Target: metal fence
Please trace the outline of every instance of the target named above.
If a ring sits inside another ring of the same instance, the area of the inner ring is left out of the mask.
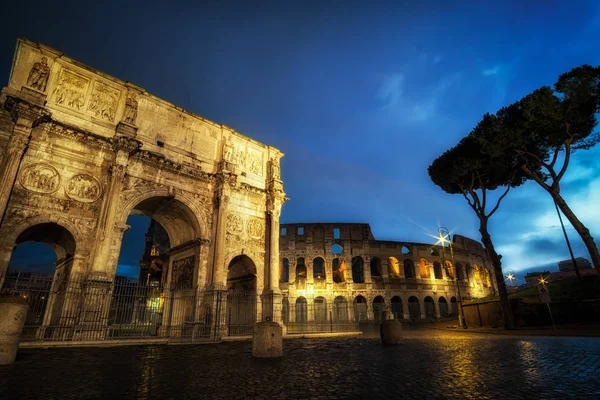
[[[312,304],[302,303],[289,304],[285,301],[282,302],[282,314],[281,318],[283,323],[286,327],[288,334],[315,333],[354,332],[359,331],[359,323],[361,316],[354,307],[344,303],[340,304],[335,304],[320,303],[316,302]]]
[[[56,277],[22,273],[9,272],[0,291],[1,294],[19,295],[28,301],[29,308],[21,341],[85,341],[165,339],[169,341],[218,341],[225,336],[251,336],[256,322],[264,320],[271,310],[272,298],[248,292],[148,285],[121,279],[109,281],[87,277],[67,282]],[[288,333],[306,333],[358,331],[359,312],[345,304],[334,304],[288,305],[285,301],[273,311],[280,315]]]

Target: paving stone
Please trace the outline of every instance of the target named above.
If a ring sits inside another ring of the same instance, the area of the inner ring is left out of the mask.
[[[211,345],[114,347],[108,348],[21,349],[15,365],[0,367],[0,399],[121,399],[242,399],[246,398],[325,399],[524,399],[600,398],[600,375],[599,370],[600,338],[515,337],[496,335],[478,335],[455,332],[433,331],[407,331],[404,344],[394,347],[383,347],[376,339],[313,339],[285,341],[283,358],[273,360],[254,359],[250,354],[251,342],[233,342]]]

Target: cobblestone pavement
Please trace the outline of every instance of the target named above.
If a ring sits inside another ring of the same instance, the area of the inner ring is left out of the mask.
[[[483,335],[422,329],[406,332],[404,345],[383,348],[376,339],[303,339],[284,341],[284,358],[269,360],[251,358],[251,342],[236,342],[208,345],[148,346],[131,346],[103,348],[22,349],[15,365],[0,367],[0,399],[113,399],[126,398],[149,399],[351,399],[558,399],[581,398],[600,399],[600,338],[511,337],[496,335]]]

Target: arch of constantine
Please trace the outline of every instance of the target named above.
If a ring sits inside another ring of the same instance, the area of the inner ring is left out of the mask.
[[[240,279],[251,279],[253,283],[246,292],[258,299],[250,307],[253,322],[268,317],[278,321],[280,312],[272,313],[280,301],[278,286],[279,217],[285,197],[279,171],[281,151],[251,139],[226,126],[214,123],[153,95],[137,85],[112,77],[68,57],[56,50],[41,44],[19,38],[8,85],[2,90],[0,102],[0,284],[7,286],[7,267],[14,248],[21,243],[31,241],[48,243],[56,251],[55,273],[34,334],[44,338],[90,339],[103,337],[117,306],[109,300],[116,293],[115,272],[128,216],[134,213],[149,216],[163,227],[168,236],[169,246],[161,276],[153,284],[160,289],[157,304],[171,298],[169,306],[161,310],[158,325],[162,329],[187,323],[193,331],[200,324],[205,331],[226,318],[226,306],[214,300]],[[133,297],[149,298],[151,290],[143,295],[130,290]],[[131,307],[148,307],[149,301]]]

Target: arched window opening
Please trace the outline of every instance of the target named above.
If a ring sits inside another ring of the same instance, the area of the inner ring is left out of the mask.
[[[306,280],[307,274],[307,269],[305,265],[304,258],[299,258],[297,259],[296,268],[296,275],[295,280],[298,281],[302,281]]]
[[[480,268],[475,264],[474,263],[473,270],[473,277],[476,283],[478,284],[482,284],[482,280]]]
[[[458,314],[458,306],[456,297],[451,297],[450,304],[451,302],[451,312],[453,316],[457,316]]]
[[[373,303],[373,310],[374,320],[379,322],[382,321],[383,317],[383,312],[385,311],[386,307],[384,298],[382,296],[378,296],[374,298]]]
[[[289,282],[289,261],[287,258],[283,258],[281,265],[280,278],[280,282],[285,283]]]
[[[406,246],[402,246],[402,249],[401,250],[403,255],[407,255],[411,253],[410,249]]]
[[[468,262],[465,266],[465,271],[466,279],[469,283],[473,276],[473,271],[471,266]]]
[[[421,258],[419,261],[419,274],[422,279],[431,279],[431,272],[430,267],[425,259]]]
[[[327,305],[326,301],[324,297],[318,296],[320,297],[315,298],[314,303],[314,316],[316,324],[326,324],[328,319],[327,316],[328,312],[327,309]]]
[[[345,273],[345,264],[341,262],[339,258],[335,258],[332,262],[332,266],[333,280],[336,283],[341,283],[345,281],[344,275]]]
[[[448,305],[446,300],[443,296],[439,298],[438,303],[440,311],[440,316],[443,318],[448,317],[449,315]]]
[[[333,311],[332,313],[333,323],[343,323],[348,322],[349,318],[348,317],[348,305],[346,300],[343,296],[339,296],[334,299]]]
[[[284,324],[288,324],[289,322],[289,301],[287,297],[284,297],[282,300],[282,321]]]
[[[405,259],[404,262],[404,272],[405,278],[412,279],[416,278],[414,263],[412,259]]]
[[[364,283],[364,262],[361,256],[356,256],[352,258],[352,274],[353,282],[356,283]]]
[[[392,313],[395,319],[403,319],[403,307],[402,300],[400,296],[393,296],[391,300],[391,307]]]
[[[410,317],[412,320],[416,320],[420,319],[420,304],[418,298],[414,296],[410,296],[408,300],[409,313]]]
[[[430,255],[433,256],[438,256],[439,258],[439,253],[437,249],[435,248],[431,248],[430,251]]]
[[[425,312],[426,318],[435,318],[435,307],[433,298],[429,296],[426,296],[424,300]]]
[[[434,271],[434,275],[435,279],[443,279],[443,275],[442,268],[440,263],[436,261],[433,266]]]
[[[492,286],[491,279],[491,275],[487,269],[485,269],[485,283],[488,288],[491,288]]]
[[[399,278],[401,274],[400,268],[400,264],[397,258],[396,258],[392,256],[388,258],[388,266],[389,274],[390,278]]]
[[[313,278],[315,282],[320,281],[325,281],[326,277],[325,270],[325,263],[324,259],[320,257],[317,257],[313,259]]]
[[[465,279],[464,272],[462,264],[458,263],[456,263],[456,267],[457,279],[462,281]]]
[[[445,265],[444,269],[446,272],[447,277],[452,280],[455,278],[455,271],[453,266],[451,262],[447,260],[446,259],[444,265]]]
[[[370,263],[371,276],[377,278],[382,276],[381,259],[380,261],[379,257],[372,257]]]
[[[308,311],[307,302],[306,298],[302,297],[298,297],[296,300],[295,307],[296,308],[295,313],[295,322],[298,323],[306,323],[308,320]]]
[[[366,299],[362,296],[358,295],[354,300],[354,309],[355,321],[364,321],[368,319],[367,316],[367,303]]]

